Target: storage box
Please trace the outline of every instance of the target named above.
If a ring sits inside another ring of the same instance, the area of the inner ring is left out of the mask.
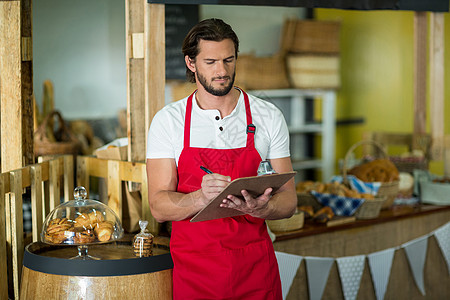
[[[101,159],[125,160],[127,160],[127,146],[123,146],[119,147],[115,146],[109,146],[111,147],[101,150],[96,150],[95,153],[96,156]]]
[[[278,55],[263,57],[258,57],[251,54],[243,54],[238,56],[236,72],[236,85],[244,89],[250,90],[269,89],[281,89],[290,87],[289,81],[287,76],[285,59],[283,55]]]
[[[119,138],[97,149],[94,153],[98,158],[103,159],[123,160],[127,160],[127,155],[128,139],[126,138]]]
[[[292,86],[296,88],[340,88],[340,60],[339,56],[335,55],[330,56],[316,55],[290,54],[287,57],[287,66],[289,78]]]
[[[414,193],[419,195],[422,203],[437,205],[450,205],[450,183],[436,182],[432,181],[441,178],[427,171],[415,169],[414,172]]]
[[[340,22],[332,21],[299,20],[295,19],[289,19],[284,22],[281,44],[281,49],[286,53],[315,53],[336,54],[340,52]]]
[[[423,181],[418,184],[420,184],[420,199],[422,203],[437,205],[450,205],[450,183],[438,183]]]

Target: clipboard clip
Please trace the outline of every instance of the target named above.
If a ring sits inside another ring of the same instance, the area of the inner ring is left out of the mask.
[[[270,161],[266,160],[260,162],[257,172],[257,176],[272,174],[274,174],[276,173],[272,167]]]

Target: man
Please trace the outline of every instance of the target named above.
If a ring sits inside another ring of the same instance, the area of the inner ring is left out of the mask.
[[[189,222],[190,218],[221,192],[230,181],[240,177],[255,176],[260,161],[268,159],[277,173],[292,171],[289,153],[289,142],[287,126],[281,112],[272,104],[248,95],[244,91],[234,87],[235,72],[239,41],[231,26],[218,19],[207,19],[194,26],[185,38],[182,49],[185,59],[188,79],[197,84],[197,91],[188,97],[168,105],[156,114],[149,130],[147,150],[147,167],[150,207],[153,215],[159,222],[172,221],[171,252],[174,263],[173,277],[174,299],[282,299],[281,285],[272,243],[268,235],[264,219],[278,219],[290,217],[294,213],[297,202],[293,178],[272,195],[269,187],[262,195],[254,198],[243,189],[241,198],[229,195],[220,206],[237,209],[246,215],[201,222]],[[206,174],[199,166],[207,167],[213,174]]]

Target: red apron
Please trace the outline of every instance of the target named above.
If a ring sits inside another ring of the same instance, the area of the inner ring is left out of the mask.
[[[192,223],[188,219],[172,223],[172,231],[170,247],[174,264],[173,279],[174,299],[275,299],[282,299],[280,276],[272,242],[268,234],[264,219],[256,218],[249,215]],[[199,167],[204,166],[216,173],[229,176],[233,179],[256,175],[261,158],[254,145],[254,136],[255,128],[252,124],[252,120],[248,95],[242,91],[244,95],[247,121],[247,142],[246,147],[233,149],[215,149],[190,147],[190,134],[193,94],[187,99],[184,136],[184,148],[180,156],[178,166],[178,192],[189,193],[201,188],[202,177],[206,174]]]

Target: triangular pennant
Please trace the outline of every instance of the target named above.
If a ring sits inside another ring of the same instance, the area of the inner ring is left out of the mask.
[[[309,294],[309,300],[321,300],[322,296],[329,274],[332,265],[334,261],[334,258],[320,257],[305,257],[308,282]]]
[[[425,291],[423,274],[427,248],[428,236],[424,236],[417,239],[411,241],[402,245],[406,252],[409,264],[413,274],[416,283],[422,295],[425,295]]]
[[[294,255],[275,251],[276,258],[277,258],[280,275],[281,279],[283,299],[285,299],[289,291],[302,259],[302,256]]]
[[[448,272],[450,275],[450,222],[435,231],[434,234],[437,240],[442,253],[445,259],[447,264]]]
[[[391,270],[395,248],[391,248],[385,250],[373,253],[368,255],[368,260],[370,268],[373,283],[377,300],[383,300],[386,292]]]
[[[346,257],[336,258],[337,262],[344,295],[346,300],[351,300],[356,299],[359,290],[361,277],[364,269],[365,255],[359,255],[357,256]]]

